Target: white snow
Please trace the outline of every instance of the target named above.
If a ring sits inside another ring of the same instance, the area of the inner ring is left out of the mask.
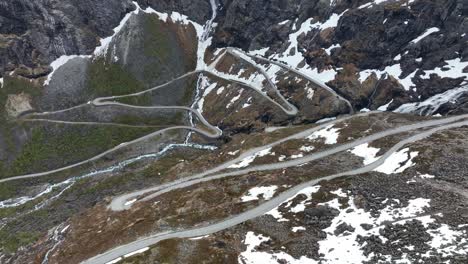
[[[107,264],[115,264],[119,262],[124,258],[120,257],[118,258],[117,258],[113,260],[106,263]]]
[[[434,175],[426,174],[422,174],[418,176],[421,178],[426,179],[436,178],[435,177]]]
[[[280,161],[284,161],[286,158],[286,156],[284,155],[282,155],[278,157],[279,162]]]
[[[96,47],[93,53],[96,57],[102,56],[106,55],[111,42],[112,42],[113,38],[119,33],[130,18],[133,14],[138,14],[141,9],[137,2],[134,1],[133,4],[137,7],[134,11],[127,13],[124,17],[120,22],[118,26],[113,29],[113,33],[114,32],[111,36],[104,38],[100,40],[100,46]]]
[[[353,197],[349,197],[349,207],[343,209],[337,199],[321,204],[330,206],[340,211],[339,215],[334,218],[330,227],[323,230],[327,233],[327,238],[319,242],[319,253],[324,254],[324,263],[361,263],[369,260],[370,256],[365,256],[363,251],[357,241],[358,235],[366,237],[373,235],[378,236],[385,242],[386,238],[379,235],[379,230],[384,228],[383,221],[395,221],[406,218],[414,218],[424,212],[424,208],[428,206],[430,200],[421,198],[410,200],[408,207],[396,208],[390,205],[383,209],[379,217],[374,217],[363,209],[356,207]],[[351,225],[355,230],[351,233],[347,232],[337,235],[333,234],[337,227],[344,223]],[[364,229],[360,224],[369,224],[374,227],[368,231]],[[399,222],[401,224],[411,219],[406,219]]]
[[[247,102],[243,104],[242,108],[246,108],[250,106],[251,106],[252,98],[253,97],[249,97],[247,100]]]
[[[209,235],[205,235],[203,236],[202,236],[190,238],[190,240],[199,240],[209,237]]]
[[[238,95],[232,98],[230,102],[227,104],[226,109],[230,108],[235,102],[239,100],[243,92],[243,90],[240,90]]]
[[[138,200],[136,198],[131,200],[130,200],[124,203],[126,204],[123,205],[128,206],[133,204]]]
[[[203,89],[203,94],[199,100],[198,99],[197,107],[200,113],[203,113],[203,108],[205,99],[213,90],[213,89],[217,87],[217,83],[215,82],[210,84],[207,77],[203,77],[201,80],[201,82],[199,85],[200,89]]]
[[[290,212],[297,213],[302,212],[305,208],[306,204],[310,202],[312,199],[312,195],[320,190],[321,187],[318,185],[314,186],[312,186],[305,188],[299,192],[291,198],[284,202],[274,209],[267,213],[266,214],[266,215],[270,215],[274,217],[278,222],[282,222],[289,221],[289,220],[284,218],[282,214],[279,210],[280,207],[289,208]],[[293,207],[291,207],[292,203],[292,200],[296,197],[301,194],[305,195],[306,199],[302,201]]]
[[[272,198],[276,191],[278,187],[276,186],[263,186],[261,187],[255,187],[249,190],[247,195],[241,197],[242,202],[243,202],[258,200],[259,198],[261,194],[264,200],[268,200]]]
[[[364,159],[363,163],[365,164],[363,165],[367,165],[372,163],[378,159],[378,157],[376,157],[377,153],[381,150],[378,148],[370,147],[368,143],[364,143],[364,144],[358,146],[349,151],[351,152],[351,153]]]
[[[229,155],[233,156],[237,154],[240,150],[235,150],[237,151],[233,151],[226,153]]]
[[[341,130],[338,128],[334,128],[333,124],[325,128],[315,132],[311,135],[307,137],[308,138],[306,139],[313,140],[320,138],[324,138],[325,140],[325,144],[336,144],[338,139],[339,135],[338,131]]]
[[[256,251],[256,247],[257,247],[264,242],[270,241],[270,238],[259,234],[257,235],[253,232],[249,231],[246,235],[244,243],[247,247],[246,250],[239,255],[238,260],[239,263],[250,264],[278,264],[280,259],[285,261],[285,263],[292,264],[296,264],[317,263],[317,262],[302,255],[300,259],[296,259],[290,255],[284,252],[271,253],[267,252]]]
[[[0,88],[3,88],[4,80],[4,78],[0,78]]]
[[[311,88],[307,88],[306,93],[307,91],[307,97],[310,101],[313,97],[314,95],[314,90]]]
[[[332,27],[336,27],[340,18],[347,10],[340,14],[333,13],[326,21],[313,23],[313,18],[309,18],[301,24],[296,31],[295,23],[293,29],[295,31],[289,35],[289,46],[284,53],[272,55],[269,59],[280,61],[296,69],[305,75],[319,82],[323,85],[327,82],[335,79],[336,71],[331,67],[320,72],[319,72],[317,68],[312,68],[306,63],[304,63],[304,58],[302,54],[299,50],[299,43],[298,39],[302,34],[306,34],[312,30],[321,30]],[[266,48],[259,51],[250,52],[250,54],[260,55],[264,56],[268,48]],[[328,51],[339,46],[334,45],[328,49]]]
[[[82,55],[63,55],[51,63],[50,65],[52,68],[52,72],[48,75],[46,81],[45,79],[44,85],[49,85],[50,82],[56,70],[58,69],[72,59],[80,57],[81,58],[90,58],[90,56]]]
[[[365,255],[363,249],[366,244],[358,244],[358,236],[366,237],[375,236],[381,239],[384,244],[388,239],[380,235],[380,231],[387,225],[402,225],[413,220],[420,221],[432,238],[427,244],[431,249],[425,254],[429,256],[434,252],[440,253],[446,257],[455,254],[464,255],[468,253],[468,247],[466,231],[452,229],[449,225],[443,224],[438,227],[428,225],[437,221],[430,215],[424,215],[430,204],[430,199],[418,198],[408,200],[406,206],[400,206],[403,204],[397,199],[385,199],[382,203],[385,207],[380,210],[380,214],[376,216],[355,205],[353,196],[349,196],[348,208],[343,208],[338,198],[317,205],[331,207],[339,211],[329,227],[323,230],[326,234],[326,238],[318,242],[319,246],[319,253],[323,256],[319,261],[301,258],[302,262],[284,255],[284,252],[264,252],[256,251],[256,247],[262,243],[270,241],[268,237],[248,231],[245,241],[247,248],[239,257],[240,263],[278,263],[278,259],[284,259],[288,263],[362,263],[369,260],[374,254]],[[293,207],[291,205],[294,197],[285,202],[266,214],[274,216],[280,222],[288,221],[278,209],[281,207],[293,213],[302,212],[305,208],[306,203],[311,200],[312,194],[319,190],[319,185],[305,189],[297,194],[303,193],[307,196],[306,200]],[[354,228],[353,232],[346,231],[336,236],[335,231],[340,224],[346,224]],[[348,197],[342,188],[331,192],[339,197]],[[297,232],[306,229],[301,226],[292,227],[292,232]],[[403,258],[404,262],[400,259],[395,263],[412,263],[407,259]],[[367,224],[372,227],[368,230],[364,229],[360,224]],[[392,256],[381,256],[392,262]],[[408,245],[406,249],[414,250],[414,245]]]
[[[414,86],[414,84],[411,79],[413,78],[416,73],[417,69],[404,78],[400,78],[400,77],[402,73],[401,67],[399,63],[390,66],[388,66],[383,70],[382,71],[375,69],[367,69],[360,72],[359,75],[360,75],[359,80],[361,83],[365,81],[372,73],[374,73],[379,77],[385,74],[391,75],[399,81],[405,89],[405,90],[409,90],[410,88]]]
[[[369,6],[373,5],[378,5],[387,1],[389,0],[373,0],[373,1],[362,5],[357,8],[360,9],[371,7]]]
[[[463,86],[465,87],[461,87],[449,90],[443,93],[435,95],[429,98],[422,102],[404,104],[397,108],[394,112],[403,113],[411,113],[432,115],[434,113],[438,110],[440,106],[448,102],[452,102],[457,100],[460,96],[468,91],[468,86]]]
[[[398,61],[401,59],[401,55],[399,53],[396,57],[395,56],[393,60]]]
[[[463,77],[465,80],[468,76],[468,73],[463,73],[463,69],[468,66],[468,61],[463,62],[462,63],[460,58],[454,58],[456,59],[444,61],[448,64],[445,66],[436,68],[433,70],[425,70],[423,75],[421,75],[421,78],[425,79],[429,79],[431,74],[436,74],[442,78],[456,78]]]
[[[418,155],[418,152],[409,152],[409,148],[405,148],[401,150],[396,152],[395,152],[388,157],[383,164],[376,168],[374,171],[376,171],[387,174],[400,173],[407,169],[415,164],[411,161]]]
[[[466,232],[459,230],[452,230],[452,228],[446,224],[442,224],[439,228],[427,231],[432,236],[432,240],[427,243],[428,245],[438,253],[440,253],[445,257],[451,256],[455,254],[462,255],[468,255],[468,243],[467,236]]]
[[[146,248],[143,248],[139,250],[132,252],[128,254],[124,255],[124,258],[126,258],[139,254],[143,253],[149,250],[149,247],[144,247]]]
[[[389,106],[393,101],[393,99],[391,99],[391,101],[384,105],[381,106],[376,110],[381,111],[387,111]]]
[[[324,118],[317,121],[314,123],[321,124],[319,123],[324,123],[330,121],[336,120],[336,117],[332,117],[328,118]]]
[[[331,50],[336,49],[334,48],[339,48],[342,46],[339,44],[333,44],[333,45],[326,49],[325,50],[328,55],[331,55]]]
[[[303,153],[298,153],[300,154],[295,154],[290,156],[290,159],[296,159],[304,157]]]
[[[244,159],[237,163],[229,166],[228,168],[242,168],[246,167],[252,163],[257,157],[262,157],[267,155],[271,153],[271,149],[273,149],[270,147],[257,152],[244,158]]]
[[[225,87],[223,86],[219,88],[218,87],[216,94],[219,95],[224,91]]]
[[[307,228],[300,226],[296,227],[294,227],[292,228],[292,232],[295,232],[307,230],[305,229]]]
[[[428,28],[430,29],[425,30],[425,32],[410,42],[413,43],[417,43],[424,38],[433,33],[441,31],[440,30],[440,29],[436,27],[431,27],[433,28]]]
[[[299,148],[300,151],[309,152],[315,149],[315,147],[311,146],[301,146],[300,150]]]

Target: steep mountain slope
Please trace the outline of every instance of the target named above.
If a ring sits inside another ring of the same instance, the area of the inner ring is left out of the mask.
[[[322,263],[464,263],[468,254],[468,215],[466,210],[468,97],[468,5],[464,0],[355,1],[229,0],[45,1],[0,1],[0,263],[201,263]]]

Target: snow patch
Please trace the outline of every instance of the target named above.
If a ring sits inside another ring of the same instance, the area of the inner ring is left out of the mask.
[[[230,108],[235,102],[239,100],[242,94],[243,90],[240,90],[238,95],[232,98],[230,102],[227,104],[226,109]]]
[[[272,198],[276,191],[278,187],[276,186],[264,186],[262,187],[255,187],[249,190],[247,195],[241,197],[242,202],[244,202],[258,200],[261,194],[264,200],[268,200]]]
[[[247,247],[246,250],[239,255],[238,260],[239,263],[250,264],[256,264],[260,263],[265,264],[277,264],[278,260],[282,260],[286,263],[295,264],[316,263],[317,262],[302,255],[300,259],[296,259],[290,255],[284,252],[273,253],[257,251],[256,248],[264,242],[267,242],[271,240],[271,238],[264,236],[260,234],[256,235],[253,231],[249,231],[246,235],[244,243]]]
[[[325,140],[325,144],[336,144],[338,139],[339,135],[338,131],[341,129],[337,128],[334,128],[333,124],[325,128],[315,132],[311,135],[306,138],[309,140],[314,140],[320,138],[324,138]]]
[[[274,217],[278,222],[284,222],[289,221],[288,219],[284,218],[282,214],[279,210],[280,207],[284,206],[284,208],[290,208],[289,210],[294,213],[298,213],[303,211],[308,202],[312,201],[312,195],[320,190],[321,187],[318,185],[314,186],[313,186],[305,188],[300,191],[295,195],[291,198],[281,204],[266,214],[266,215],[270,215]],[[306,196],[306,199],[302,201],[293,207],[291,209],[292,201],[296,196],[301,195],[301,194]]]
[[[431,74],[435,74],[442,78],[459,78],[463,77],[465,80],[468,76],[468,73],[463,73],[463,69],[468,66],[468,61],[462,62],[460,58],[454,58],[456,59],[444,61],[448,64],[445,66],[436,68],[433,70],[425,70],[423,75],[421,75],[421,78],[425,79],[429,79]]]
[[[381,150],[378,148],[370,147],[368,143],[363,144],[356,147],[349,151],[353,154],[364,159],[363,163],[366,165],[370,164],[378,160],[378,157],[376,157],[377,153]]]
[[[313,98],[314,94],[315,91],[311,88],[307,88],[306,93],[307,91],[307,98],[310,100]]]
[[[401,150],[396,152],[395,152],[388,157],[383,164],[378,167],[373,171],[375,171],[387,174],[400,173],[404,171],[415,164],[411,161],[418,155],[418,152],[409,152],[409,148],[405,148]]]
[[[292,232],[295,232],[307,230],[305,229],[307,228],[300,226],[296,227],[294,227],[292,228]]]
[[[443,93],[435,95],[429,98],[422,102],[404,104],[397,108],[394,112],[403,113],[413,113],[422,115],[423,114],[427,115],[431,115],[438,111],[439,107],[448,102],[455,102],[463,94],[468,92],[468,86],[463,86],[465,87],[461,87],[449,90]]]
[[[376,110],[381,111],[387,111],[389,106],[393,101],[393,99],[391,99],[391,101],[384,105],[381,106]]]
[[[323,254],[325,263],[362,263],[370,260],[370,255],[366,256],[357,241],[358,236],[368,237],[372,235],[380,237],[385,243],[386,238],[379,235],[379,231],[384,228],[383,222],[388,221],[397,221],[400,219],[405,219],[397,223],[403,223],[412,220],[404,218],[414,218],[424,212],[424,208],[429,206],[429,199],[424,199],[420,198],[409,201],[409,206],[401,208],[395,208],[390,205],[383,209],[379,217],[373,217],[370,212],[367,212],[363,209],[356,207],[353,197],[349,197],[349,207],[342,209],[337,199],[319,205],[325,205],[333,208],[339,210],[339,214],[332,220],[332,224],[327,228],[323,230],[327,233],[327,238],[319,242],[319,253]],[[335,234],[335,230],[342,224],[350,225],[355,230],[352,232],[346,231],[341,234]],[[360,224],[366,224],[374,226],[369,230],[365,230]]]
[[[229,166],[228,168],[242,168],[246,167],[252,163],[257,157],[262,157],[267,155],[271,153],[271,148],[272,149],[271,147],[257,152],[249,156],[248,156],[239,162],[235,164]]]
[[[60,67],[64,65],[71,60],[75,58],[89,58],[92,56],[82,55],[63,55],[51,63],[50,65],[52,68],[52,72],[48,75],[46,81],[45,79],[44,85],[49,85],[50,81],[51,81],[54,74]],[[2,83],[3,85],[3,81],[2,79]]]
[[[146,248],[143,248],[139,250],[132,252],[128,254],[124,255],[124,258],[126,258],[136,255],[143,253],[149,250],[149,247],[144,247]]]
[[[313,151],[315,148],[316,147],[310,146],[301,146],[300,150],[299,148],[300,151],[309,152]]]
[[[440,29],[436,27],[431,27],[433,28],[430,28],[426,30],[425,31],[425,32],[410,42],[411,43],[415,44],[416,43],[417,43],[424,38],[433,33],[441,31],[440,30]]]

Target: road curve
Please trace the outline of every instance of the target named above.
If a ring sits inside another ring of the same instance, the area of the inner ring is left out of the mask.
[[[246,211],[240,214],[226,219],[216,223],[205,226],[187,230],[177,231],[170,231],[156,234],[143,238],[137,240],[128,244],[117,247],[82,262],[82,264],[103,264],[119,258],[124,255],[131,253],[146,247],[151,246],[161,241],[173,238],[185,238],[202,236],[212,234],[221,231],[262,215],[268,212],[294,196],[301,190],[325,180],[332,180],[341,177],[361,174],[372,171],[384,163],[387,158],[404,146],[410,143],[421,140],[437,132],[448,129],[464,126],[468,126],[468,121],[465,121],[449,124],[438,127],[419,133],[397,143],[377,160],[369,165],[356,169],[312,180],[296,186],[282,193],[270,200],[252,209]]]
[[[337,93],[337,92],[327,85],[319,81],[318,81],[297,69],[289,65],[282,63],[278,61],[274,61],[267,59],[267,58],[255,55],[249,54],[239,49],[236,49],[236,51],[241,53],[254,59],[258,59],[278,66],[293,72],[303,77],[308,80],[333,94],[340,100],[346,103],[348,106],[350,110],[350,114],[354,114],[354,109],[351,104],[350,101],[345,98]]]
[[[298,111],[297,107],[292,104],[284,98],[284,97],[280,92],[277,86],[271,79],[267,72],[261,67],[260,67],[256,64],[252,63],[252,62],[247,60],[238,54],[238,50],[233,48],[226,48],[227,52],[228,53],[235,57],[248,63],[258,70],[265,78],[270,86],[281,100],[289,109],[287,109],[290,115],[295,115],[299,112]],[[283,107],[285,111],[285,108]]]
[[[200,129],[188,126],[175,126],[168,128],[159,130],[139,138],[128,142],[123,143],[110,149],[95,156],[89,159],[57,169],[43,172],[23,175],[11,177],[3,179],[0,179],[0,183],[23,179],[43,177],[51,174],[63,171],[83,165],[99,159],[115,151],[131,145],[144,140],[149,139],[155,136],[171,130],[185,129],[191,131],[199,133],[207,137],[212,138],[212,137],[217,138],[219,133],[212,134]]]
[[[249,167],[245,169],[222,173],[215,175],[210,175],[226,169],[230,166],[255,153],[259,151],[279,144],[287,140],[297,138],[302,138],[316,131],[326,127],[331,124],[345,120],[350,118],[339,119],[329,123],[326,123],[261,147],[255,148],[243,153],[238,157],[222,164],[214,168],[198,174],[168,183],[148,188],[119,196],[113,199],[109,206],[110,210],[119,211],[126,210],[130,208],[128,201],[133,200],[147,194],[141,201],[150,200],[161,194],[174,190],[191,186],[200,183],[217,179],[241,175],[251,172],[258,171],[264,171],[273,170],[297,166],[308,162],[326,157],[355,147],[368,142],[374,141],[381,138],[417,129],[435,126],[444,125],[464,119],[468,118],[468,114],[464,115],[434,120],[424,121],[387,130],[346,143],[340,145],[332,148],[296,159],[286,161],[260,165]],[[363,116],[367,113],[362,113],[359,115]]]
[[[49,119],[23,119],[20,121],[25,122],[38,122],[53,123],[60,124],[75,125],[79,125],[100,126],[113,126],[117,127],[138,128],[165,128],[169,126],[159,125],[133,125],[118,123],[109,122],[105,123],[101,122],[95,122],[73,121],[53,120]]]
[[[355,117],[367,116],[378,112],[364,112],[366,113],[361,113],[351,116],[347,116],[321,124],[317,126],[300,132],[281,139],[266,145],[250,149],[241,153],[238,157],[223,163],[213,168],[189,177],[183,178],[170,183],[165,184],[152,187],[115,197],[109,206],[110,210],[119,211],[129,209],[130,207],[125,205],[127,202],[145,194],[153,192],[179,184],[204,177],[224,170],[230,166],[239,162],[247,157],[252,155],[262,150],[273,147],[289,140],[305,138],[314,132],[325,128],[336,123],[339,123]]]
[[[156,131],[152,133],[137,139],[119,145],[93,157],[83,161],[53,170],[42,172],[16,176],[0,179],[0,183],[23,179],[41,177],[73,168],[86,164],[101,158],[108,154],[122,148],[142,141],[170,130],[183,129],[199,133],[210,138],[217,138],[222,135],[222,131],[218,128],[212,125],[202,116],[198,110],[184,106],[140,106],[130,105],[113,101],[107,101],[123,98],[138,96],[164,87],[178,80],[180,80],[194,74],[205,72],[229,81],[241,84],[258,92],[257,88],[247,83],[235,80],[228,79],[218,75],[214,72],[206,70],[196,70],[184,74],[170,81],[143,91],[125,95],[102,97],[97,98],[92,101],[65,109],[38,113],[33,113],[27,114],[22,117],[24,121],[33,122],[32,116],[41,116],[65,112],[80,108],[89,105],[93,105],[97,107],[112,106],[118,106],[139,109],[170,109],[190,111],[195,114],[204,125],[214,132],[210,133],[194,127],[188,126],[174,126]],[[100,122],[84,122],[64,121],[40,118],[42,119],[34,119],[38,122],[47,122],[82,125],[98,125]],[[293,106],[289,109],[284,108],[282,105],[263,93],[259,93],[271,102],[278,106],[285,112],[290,115],[297,115],[297,109]],[[102,125],[107,126],[128,126],[114,123],[104,123],[103,121]],[[219,60],[226,53],[222,53],[219,58],[212,63],[209,67],[215,67]]]

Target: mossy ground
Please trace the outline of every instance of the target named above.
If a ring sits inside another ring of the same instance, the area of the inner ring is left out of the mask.
[[[135,139],[152,132],[155,129],[147,128],[127,128],[105,127],[95,127],[91,128],[72,126],[60,124],[42,125],[31,128],[31,135],[29,140],[23,147],[11,164],[2,170],[2,177],[42,171],[68,165],[72,163],[87,159],[96,155],[121,143]]]

